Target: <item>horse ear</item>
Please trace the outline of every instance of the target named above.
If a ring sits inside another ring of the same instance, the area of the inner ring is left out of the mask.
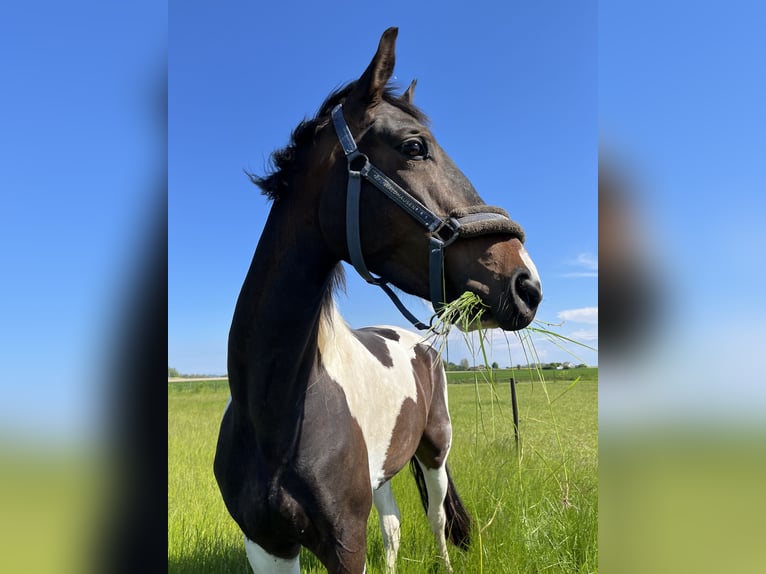
[[[381,100],[385,87],[393,73],[395,62],[395,44],[398,33],[398,28],[393,27],[386,29],[381,38],[377,51],[368,67],[357,82],[347,101],[360,104],[366,109],[376,106]]]
[[[417,79],[413,79],[406,91],[402,95],[400,99],[410,104],[413,104],[415,88],[417,84]]]

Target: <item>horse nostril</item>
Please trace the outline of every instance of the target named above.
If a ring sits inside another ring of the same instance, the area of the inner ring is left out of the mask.
[[[529,273],[525,272],[521,272],[517,277],[515,283],[515,293],[517,298],[521,300],[531,311],[534,311],[542,300],[541,286],[539,281],[531,277]]]

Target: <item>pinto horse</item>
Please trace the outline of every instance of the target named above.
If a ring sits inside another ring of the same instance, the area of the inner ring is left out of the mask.
[[[301,546],[313,552],[331,573],[363,573],[366,561],[366,527],[372,504],[379,510],[387,570],[393,571],[400,539],[400,516],[389,480],[411,461],[441,561],[450,570],[446,539],[465,549],[469,543],[470,519],[457,494],[446,464],[452,441],[445,372],[437,354],[418,334],[391,326],[351,330],[332,302],[344,260],[350,262],[370,282],[383,286],[400,306],[387,282],[410,294],[431,299],[436,310],[468,290],[479,295],[488,308],[483,319],[487,325],[514,331],[530,324],[542,296],[537,271],[523,246],[524,234],[502,209],[486,206],[470,183],[436,142],[422,113],[413,104],[414,83],[399,97],[387,85],[393,73],[397,28],[385,30],[372,61],[359,79],[329,96],[315,118],[303,122],[294,130],[290,144],[273,155],[274,171],[265,177],[250,176],[274,202],[237,301],[229,335],[228,370],[231,399],[223,415],[213,469],[226,507],[243,532],[248,560],[255,573],[298,573]]]

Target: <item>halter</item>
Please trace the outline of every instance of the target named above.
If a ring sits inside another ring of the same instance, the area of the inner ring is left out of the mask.
[[[372,274],[365,265],[361,247],[359,213],[362,177],[370,182],[426,229],[429,233],[429,264],[430,298],[437,315],[444,305],[444,287],[443,283],[444,249],[460,237],[473,237],[490,233],[506,233],[516,237],[523,243],[524,233],[521,227],[510,219],[506,211],[498,207],[479,205],[454,210],[446,217],[439,217],[372,164],[366,155],[360,152],[343,116],[342,105],[338,103],[332,111],[333,124],[348,163],[348,176],[346,214],[347,243],[352,264],[356,270],[367,282],[382,288],[403,315],[418,329],[424,330],[430,327],[418,320],[403,304],[385,280]]]

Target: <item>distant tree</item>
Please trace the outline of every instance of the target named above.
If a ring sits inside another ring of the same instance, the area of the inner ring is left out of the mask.
[[[577,365],[576,368],[587,368],[587,365],[583,363],[581,363]]]
[[[493,362],[491,366],[492,369],[494,370],[499,369],[499,366],[497,362]]]
[[[461,359],[459,365],[461,370],[468,370],[469,368],[469,363],[467,359],[466,358],[462,358],[464,359]]]
[[[174,368],[168,367],[168,377],[180,377],[180,375],[176,369]]]

